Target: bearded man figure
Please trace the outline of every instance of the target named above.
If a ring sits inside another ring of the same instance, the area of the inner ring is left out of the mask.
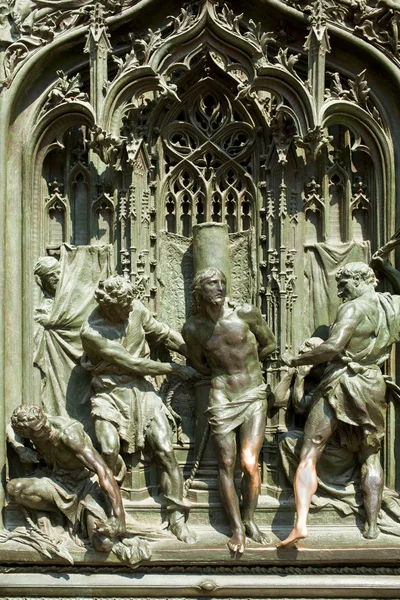
[[[364,538],[373,539],[379,535],[377,520],[382,501],[383,473],[380,461],[380,449],[385,430],[386,394],[386,384],[380,367],[389,357],[392,343],[400,340],[400,297],[376,292],[377,279],[372,268],[360,261],[348,264],[337,273],[338,296],[344,301],[339,308],[327,340],[317,347],[296,356],[286,353],[282,356],[283,362],[290,367],[328,363],[321,380],[312,397],[311,407],[304,430],[300,461],[294,480],[297,516],[295,527],[286,539],[277,546],[289,547],[307,536],[307,519],[312,497],[318,487],[316,465],[333,433],[338,430],[358,441],[358,456],[361,467],[361,482],[367,519],[364,532]]]
[[[205,413],[218,449],[220,495],[229,518],[233,534],[227,545],[234,552],[243,553],[246,545],[246,534],[255,541],[262,544],[270,543],[268,536],[260,531],[254,520],[261,484],[258,461],[264,438],[267,406],[266,388],[260,364],[276,347],[275,338],[262,316],[258,308],[248,304],[238,306],[226,299],[226,277],[219,269],[209,268],[199,272],[193,282],[193,315],[184,325],[182,333],[187,345],[187,353],[195,368],[203,374],[211,376],[211,389],[208,408]],[[240,462],[243,475],[242,480],[243,517],[240,513],[239,500],[235,489],[234,472],[237,453],[237,433],[240,441]]]
[[[155,319],[141,302],[135,299],[135,291],[131,283],[121,276],[114,276],[100,282],[94,294],[98,305],[82,328],[81,336],[84,353],[81,363],[92,375],[92,386],[95,393],[91,400],[96,434],[104,459],[120,482],[124,478],[126,467],[120,452],[122,443],[125,451],[131,454],[147,446],[162,470],[161,486],[167,505],[171,530],[177,538],[188,543],[194,543],[196,535],[188,529],[185,520],[190,504],[183,496],[183,478],[172,445],[171,415],[151,383],[145,376],[174,374],[186,381],[197,374],[192,368],[174,363],[165,363],[151,360],[149,344],[164,343],[168,349],[184,353],[186,346],[181,335]]]

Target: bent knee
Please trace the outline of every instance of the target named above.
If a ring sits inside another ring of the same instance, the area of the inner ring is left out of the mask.
[[[153,454],[156,461],[162,465],[174,466],[177,465],[177,460],[173,449],[171,445],[171,448],[159,449],[154,450]]]
[[[257,473],[259,469],[258,460],[256,457],[252,456],[248,456],[241,459],[241,468],[242,472],[251,476],[253,476]]]

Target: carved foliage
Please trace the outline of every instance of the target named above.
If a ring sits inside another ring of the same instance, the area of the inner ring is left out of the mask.
[[[315,161],[323,149],[328,147],[329,143],[332,141],[332,137],[328,133],[326,129],[318,125],[313,128],[308,130],[307,134],[303,137],[299,136],[295,136],[295,141],[297,146],[304,149],[306,153],[311,159]]]
[[[126,153],[125,140],[110,134],[103,130],[100,126],[94,125],[90,132],[90,138],[88,142],[88,147],[94,150],[100,157],[104,163],[112,165],[116,170],[120,170],[122,167],[122,161]]]
[[[82,85],[81,77],[79,73],[71,78],[67,77],[62,70],[56,72],[58,76],[58,79],[48,95],[48,99],[42,109],[40,116],[41,116],[56,106],[63,103],[77,101],[88,102],[89,99],[86,93],[81,91]]]
[[[400,16],[400,6],[396,0],[382,0],[378,2],[365,0],[356,0],[352,2],[345,0],[323,0],[324,23],[332,22],[361,37],[387,53],[393,61],[399,64],[399,53],[400,45],[398,27]],[[312,19],[317,20],[322,4],[320,0],[310,7],[304,6],[304,2],[297,0],[281,0],[282,3],[290,5],[302,12],[308,8],[312,11]]]
[[[325,90],[325,96],[327,100],[336,99],[346,100],[357,104],[366,111],[382,126],[382,121],[379,112],[370,95],[370,90],[366,78],[366,69],[358,74],[354,80],[349,79],[348,82],[349,89],[344,88],[341,79],[340,74],[336,72],[332,74],[331,84],[330,88]]]

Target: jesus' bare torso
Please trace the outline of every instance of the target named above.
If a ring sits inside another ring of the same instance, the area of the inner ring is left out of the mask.
[[[205,375],[211,376],[211,390],[206,414],[218,449],[218,464],[221,498],[230,521],[233,534],[227,545],[234,552],[243,553],[246,542],[246,534],[256,542],[267,543],[269,538],[259,530],[253,519],[261,484],[258,465],[258,460],[264,437],[266,413],[266,392],[260,362],[275,349],[275,339],[257,307],[248,304],[238,307],[225,299],[226,281],[224,274],[216,268],[198,273],[193,292],[197,307],[195,314],[185,323],[182,333],[187,345],[188,355],[196,369]],[[239,439],[240,462],[243,474],[242,483],[243,513],[241,517],[234,479],[234,468],[238,451],[237,434]]]
[[[196,340],[210,370],[212,375],[211,383],[212,391],[210,398],[210,404],[226,399],[235,400],[246,392],[263,384],[263,378],[259,362],[258,343],[248,321],[252,320],[253,307],[249,305],[237,308],[225,304],[222,315],[216,323],[201,316],[194,317],[192,324]]]

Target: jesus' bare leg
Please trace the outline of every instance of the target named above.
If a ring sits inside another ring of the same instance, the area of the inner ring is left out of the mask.
[[[247,536],[256,542],[262,544],[267,544],[271,542],[269,536],[260,531],[254,520],[254,514],[257,506],[261,483],[258,460],[259,455],[263,442],[265,434],[265,424],[266,416],[264,411],[260,410],[250,419],[243,424],[240,429],[240,441],[241,449],[240,453],[241,463],[241,469],[243,474],[242,481],[243,517],[243,522]]]
[[[244,525],[241,519],[240,513],[239,500],[235,489],[234,472],[236,460],[237,447],[235,430],[225,434],[215,434],[214,437],[219,450],[218,463],[220,494],[223,505],[227,513],[231,526],[233,534],[228,543],[229,549],[233,552],[243,553],[246,545],[246,538]]]

